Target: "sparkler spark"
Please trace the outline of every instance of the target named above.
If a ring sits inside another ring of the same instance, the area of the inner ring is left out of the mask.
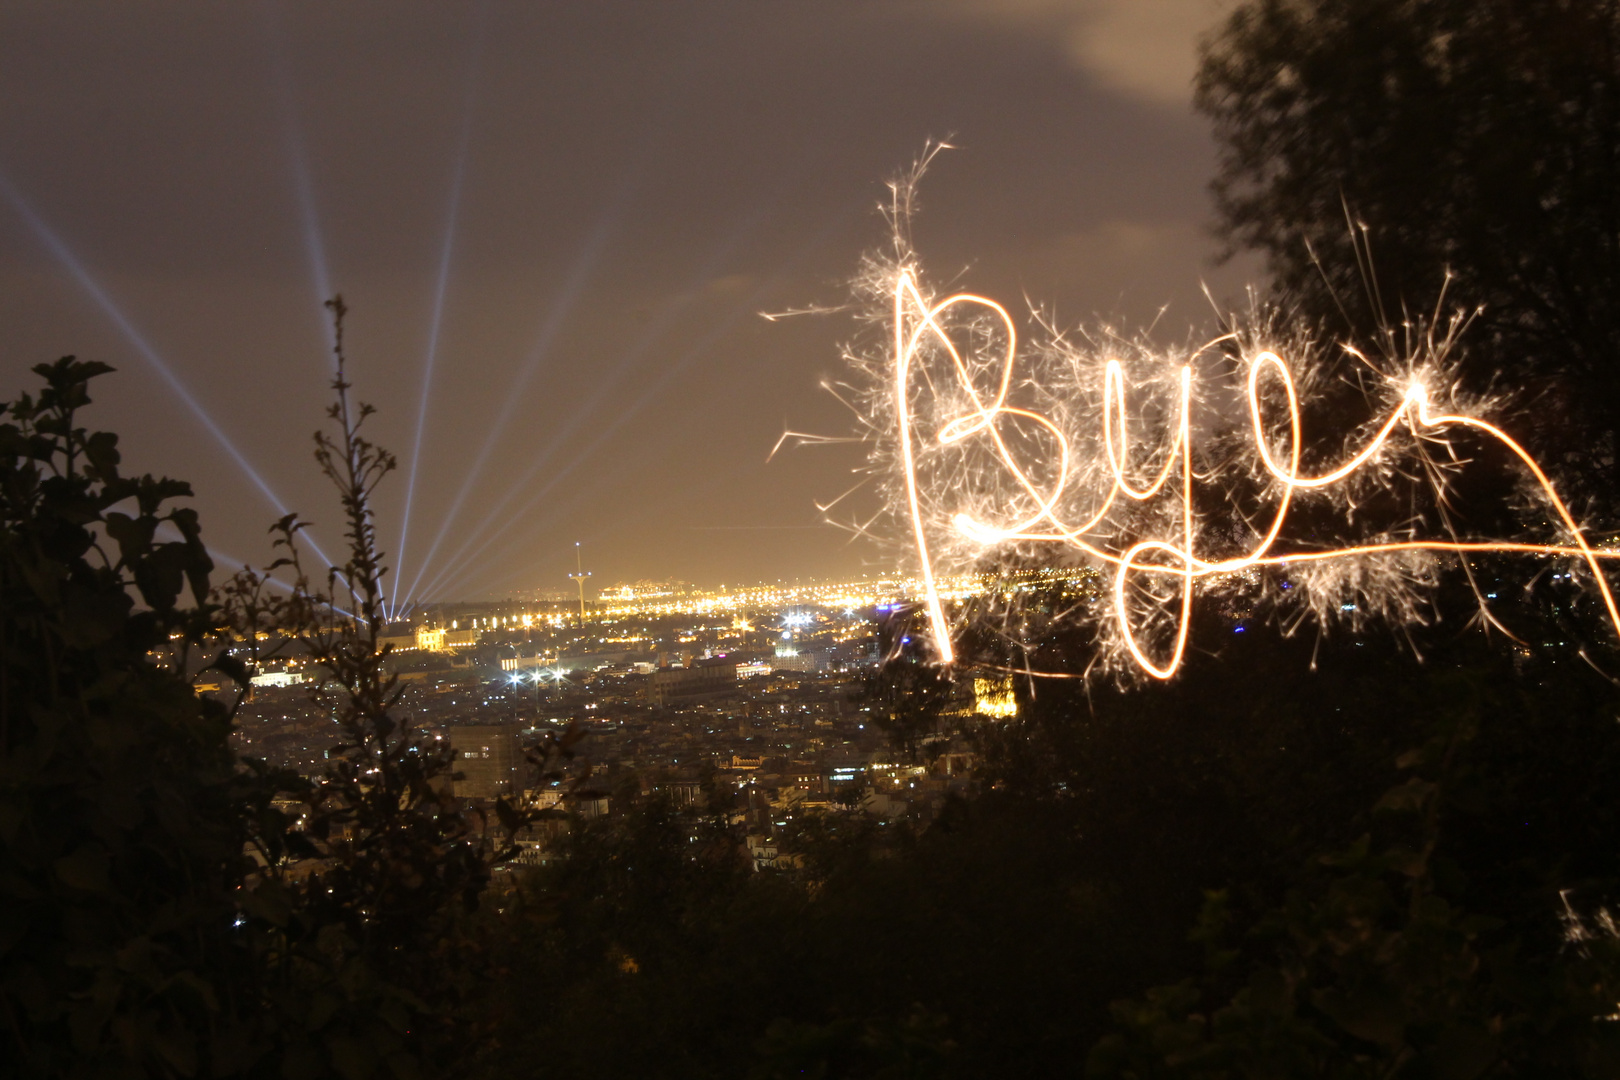
[[[991,298],[964,292],[933,298],[899,232],[898,259],[868,263],[865,294],[886,307],[886,346],[850,357],[869,379],[864,422],[874,446],[873,471],[916,558],[925,613],[939,662],[957,660],[942,581],[987,565],[1086,565],[1111,578],[1096,619],[1104,668],[1169,680],[1184,661],[1195,602],[1253,587],[1260,569],[1287,567],[1291,601],[1317,617],[1416,619],[1437,559],[1500,552],[1568,559],[1585,569],[1617,634],[1620,611],[1602,565],[1620,552],[1596,549],[1547,474],[1521,443],[1483,416],[1488,402],[1464,403],[1445,377],[1447,358],[1463,323],[1454,319],[1444,334],[1422,330],[1420,347],[1383,375],[1367,420],[1330,454],[1306,431],[1311,393],[1328,387],[1330,375],[1309,341],[1260,329],[1233,332],[1175,357],[1105,334],[1076,345],[1055,331],[1034,346],[1021,345],[1013,316]],[[1522,471],[1525,490],[1547,513],[1552,533],[1520,540],[1458,535],[1445,506],[1473,442],[1500,446]],[[1428,509],[1382,529],[1359,524],[1379,501],[1400,492],[1425,498]],[[1321,520],[1300,540],[1295,511],[1308,505],[1349,534],[1321,540]],[[1381,366],[1349,349],[1369,371]],[[1007,636],[1028,647],[1011,622]]]

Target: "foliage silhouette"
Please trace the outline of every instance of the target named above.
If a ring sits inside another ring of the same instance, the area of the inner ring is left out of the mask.
[[[453,795],[455,754],[450,742],[432,737],[399,707],[400,682],[385,665],[384,554],[379,551],[371,501],[378,485],[394,468],[394,458],[362,434],[373,407],[351,402],[343,331],[346,308],[340,296],[327,303],[333,315],[336,369],[328,430],[315,434],[315,461],[336,490],[343,510],[347,560],[328,569],[324,585],[312,585],[297,540],[306,523],[289,514],[271,527],[280,556],[263,574],[244,570],[224,592],[235,638],[250,644],[256,662],[289,650],[307,658],[321,675],[311,693],[334,722],[337,737],[323,775],[300,791],[299,827],[285,836],[286,858],[270,858],[248,887],[243,907],[255,917],[256,941],[274,976],[269,985],[282,1028],[283,1072],[289,1079],[332,1075],[361,1080],[385,1066],[396,1078],[443,1070],[461,1058],[475,1034],[478,1019],[462,1007],[489,962],[472,927],[480,896],[489,885],[492,867],[515,854],[512,837],[535,817],[497,799],[494,822]],[[578,735],[572,732],[544,743],[535,756],[543,776],[557,779]],[[295,580],[286,596],[276,592],[269,574],[286,568]]]
[[[78,427],[93,379],[113,369],[69,357],[33,369],[45,386],[4,406],[0,428],[0,897],[0,1072],[16,1076],[111,1075],[185,1076],[233,1071],[259,1034],[256,967],[238,927],[236,888],[252,867],[243,852],[277,784],[263,769],[241,769],[229,745],[231,710],[195,693],[187,676],[207,662],[216,611],[207,601],[211,568],[194,510],[169,504],[192,493],[184,482],[122,474],[116,436]],[[241,667],[220,650],[210,665],[240,675]]]
[[[213,594],[196,511],[168,504],[191,493],[183,482],[121,475],[116,436],[77,427],[92,379],[112,369],[70,358],[36,368],[45,389],[5,404],[0,425],[0,896],[0,1065],[19,1076],[257,1076],[362,1079],[382,1072],[404,1080],[449,1069],[479,1034],[479,1017],[463,1007],[488,964],[472,917],[492,872],[532,817],[499,800],[489,816],[452,796],[453,752],[403,715],[381,641],[383,557],[377,547],[370,500],[394,460],[361,434],[370,406],[352,406],[343,348],[343,301],[333,299],[337,362],[330,430],[316,434],[316,462],[341,497],[348,557],[314,587],[302,567],[295,516],[272,526],[279,557],[263,574],[244,570]],[[279,654],[298,654],[321,674],[312,691],[335,725],[326,773],[313,782],[236,755],[228,739],[255,667]],[[542,778],[563,780],[578,731],[545,742],[533,756]],[[235,696],[199,695],[192,680],[211,668],[235,683]],[[269,574],[283,569],[295,580],[279,593]]]
[[[1436,305],[1443,287],[1449,304],[1475,311],[1461,376],[1476,392],[1510,387],[1537,422],[1532,442],[1571,494],[1614,508],[1620,416],[1620,227],[1620,4],[1610,0],[1246,0],[1204,47],[1196,103],[1214,122],[1221,162],[1214,190],[1222,231],[1232,246],[1264,252],[1278,290],[1290,303],[1335,332],[1400,353],[1400,327]]]
[[[1570,892],[1589,895],[1597,884],[1569,863],[1547,866],[1580,887],[1558,891],[1547,878],[1514,881],[1510,872],[1481,889],[1479,866],[1456,837],[1503,799],[1502,776],[1471,752],[1494,711],[1485,682],[1463,673],[1450,679],[1459,692],[1428,742],[1401,756],[1410,776],[1380,797],[1364,833],[1345,849],[1317,856],[1294,883],[1282,905],[1255,921],[1245,940],[1232,942],[1229,897],[1211,892],[1192,938],[1205,946],[1205,977],[1154,988],[1112,1008],[1121,1031],[1100,1041],[1090,1055],[1088,1075],[1099,1077],[1428,1076],[1467,1078],[1504,1075],[1606,1077],[1620,1067],[1620,1036],[1610,1018],[1620,990],[1620,937],[1605,907],[1584,919],[1571,905]],[[1610,866],[1601,887],[1611,897],[1617,881]],[[1613,748],[1603,770],[1613,774]]]

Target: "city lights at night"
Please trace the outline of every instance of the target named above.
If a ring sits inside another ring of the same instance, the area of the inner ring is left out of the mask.
[[[1620,0],[467,0],[0,0],[0,1077],[4,1080],[934,1080],[1613,1079],[1620,1067]]]

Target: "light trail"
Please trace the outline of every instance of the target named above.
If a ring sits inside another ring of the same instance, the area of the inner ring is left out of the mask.
[[[891,338],[888,355],[867,364],[872,373],[888,372],[874,391],[873,427],[892,421],[894,483],[890,490],[914,546],[933,645],[942,663],[956,660],[939,581],[939,562],[971,565],[1000,550],[1037,551],[1055,544],[1094,564],[1112,568],[1111,613],[1119,649],[1141,673],[1169,679],[1184,661],[1196,591],[1260,567],[1358,565],[1346,575],[1301,583],[1319,602],[1355,589],[1376,608],[1400,608],[1399,582],[1370,579],[1367,561],[1403,553],[1519,553],[1578,560],[1590,572],[1614,631],[1620,635],[1620,611],[1601,564],[1620,552],[1596,549],[1533,456],[1500,427],[1472,414],[1438,407],[1431,386],[1450,338],[1402,378],[1387,380],[1397,402],[1360,439],[1360,448],[1334,467],[1308,474],[1301,470],[1306,438],[1296,374],[1263,336],[1231,334],[1200,348],[1179,366],[1160,359],[1146,382],[1133,386],[1120,358],[1078,350],[1060,338],[1022,353],[1012,318],[1002,306],[983,296],[960,292],[934,302],[923,292],[914,263],[908,259],[890,276]],[[1453,471],[1462,464],[1446,434],[1469,431],[1504,448],[1523,467],[1557,522],[1560,542],[1437,539],[1387,534],[1326,549],[1292,549],[1282,540],[1293,503],[1310,496],[1327,500],[1348,519],[1365,493],[1385,489],[1404,461],[1396,436],[1410,435],[1407,457],[1427,460],[1426,444],[1450,450]],[[1248,430],[1205,470],[1194,470],[1195,359],[1218,348],[1239,355]],[[1210,525],[1196,510],[1198,486],[1213,483],[1227,492],[1245,486],[1273,494],[1275,506],[1247,550],[1221,558],[1203,550]],[[1142,480],[1129,404],[1133,390],[1168,427]],[[1168,646],[1144,642],[1144,622],[1171,623]],[[1266,411],[1287,413],[1281,439],[1266,421]],[[1174,586],[1171,596],[1145,588],[1159,578]],[[1032,405],[1010,405],[1015,390]],[[1019,364],[1030,371],[1015,381]]]
[[[316,305],[314,311],[325,313],[324,305],[333,295],[323,230],[321,226],[305,139],[296,104],[291,65],[286,56],[285,32],[280,5],[272,0],[264,0],[261,6],[264,18],[278,114],[281,121],[294,192],[298,204],[301,228]],[[320,322],[327,347],[326,354],[329,366],[335,370],[336,358],[332,350],[335,343],[331,322],[323,317]]]
[[[116,303],[57,232],[48,224],[9,177],[0,171],[0,191],[37,239],[68,272],[108,319],[225,451],[281,517],[289,512],[284,503],[173,370]],[[306,533],[305,539],[317,556],[329,567],[333,564]]]
[[[756,313],[757,302],[785,280],[790,268],[824,243],[822,238],[796,254],[785,266],[759,285],[725,317],[674,361],[663,367],[658,376],[647,384],[637,398],[619,412],[611,422],[597,431],[593,439],[577,452],[475,549],[448,567],[441,577],[446,586],[457,583],[471,572],[469,565],[516,522],[520,521],[573,472],[587,462],[604,443],[644,409],[662,397],[669,385],[686,372],[692,364],[702,357],[740,321]],[[532,469],[520,484],[531,480],[536,470]],[[824,238],[831,230],[820,230],[817,235]],[[576,493],[575,502],[583,496]]]
[[[538,459],[477,528],[427,588],[432,589],[459,583],[470,571],[467,566],[513,525],[527,514],[569,474],[586,461],[604,441],[663,393],[669,384],[682,374],[741,319],[755,312],[758,301],[786,280],[794,268],[827,244],[841,223],[852,216],[842,211],[829,217],[821,228],[813,231],[813,239],[796,251],[765,280],[759,283],[746,299],[681,356],[663,368],[657,378],[648,383],[639,396],[604,429],[513,513],[507,516],[497,529],[469,553],[468,548],[518,491],[532,481],[559,441],[556,437]],[[707,262],[700,280],[717,265],[728,250],[728,246]]]
[[[594,383],[587,400],[570,408],[568,418],[553,431],[545,446],[531,459],[523,475],[510,485],[436,574],[422,589],[429,593],[442,584],[455,581],[453,576],[531,509],[610,434],[624,423],[629,414],[622,409],[617,419],[599,432],[584,452],[579,451],[515,512],[506,513],[507,506],[535,480],[605,399],[611,395],[683,312],[692,305],[699,287],[709,281],[750,232],[767,216],[763,205],[740,221],[711,251],[694,273],[692,286],[663,307],[628,349],[621,354],[613,369]],[[652,388],[660,388],[719,336],[713,331],[676,363],[666,367]],[[650,400],[651,390],[644,392],[634,409]],[[725,325],[736,322],[737,313]]]
[[[479,6],[469,58],[461,121],[453,167],[444,235],[441,246],[418,408],[399,539],[394,558],[395,569],[388,607],[397,607],[411,520],[427,415],[438,351],[448,281],[460,209],[460,202],[477,98],[478,75],[488,29],[489,5],[487,0]]]
[[[490,457],[499,438],[515,413],[530,382],[550,352],[551,344],[572,310],[607,246],[617,223],[618,212],[628,185],[623,185],[620,194],[592,231],[558,294],[553,298],[545,321],[518,377],[507,390],[500,411],[488,430],[480,451],[458,486],[455,498],[443,517],[439,528],[406,594],[408,600],[418,595],[417,589]]]

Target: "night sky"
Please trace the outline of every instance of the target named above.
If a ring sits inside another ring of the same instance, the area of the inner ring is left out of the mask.
[[[565,3],[4,2],[0,4],[0,396],[31,387],[30,366],[69,353],[113,363],[89,422],[121,433],[127,465],[191,481],[211,547],[229,560],[268,561],[267,526],[286,508],[314,521],[318,545],[335,554],[337,509],[309,454],[328,394],[330,364],[321,299],[340,291],[352,310],[347,343],[359,396],[379,407],[373,433],[401,462],[377,508],[389,564],[403,567],[397,598],[470,599],[569,585],[577,539],[597,585],[654,577],[714,585],[892,569],[901,549],[847,539],[815,507],[849,487],[859,448],[820,445],[766,457],[784,429],[846,435],[851,417],[818,384],[842,374],[838,349],[857,329],[847,313],[766,321],[759,312],[842,303],[862,252],[885,243],[884,188],[935,138],[954,142],[925,180],[915,238],[932,275],[1021,307],[1028,296],[1069,325],[1104,315],[1128,327],[1153,321],[1170,342],[1211,321],[1200,283],[1231,297],[1254,264],[1216,265],[1207,185],[1215,163],[1208,127],[1189,107],[1195,40],[1219,20],[1222,0],[593,0]]]

